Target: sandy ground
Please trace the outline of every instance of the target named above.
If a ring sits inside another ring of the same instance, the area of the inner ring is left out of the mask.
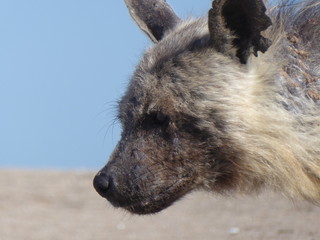
[[[320,240],[320,208],[305,202],[294,203],[274,194],[265,194],[258,197],[238,197],[233,199],[214,196],[207,193],[196,193],[189,195],[168,209],[158,214],[150,216],[133,216],[119,209],[115,209],[95,193],[92,187],[93,172],[75,172],[8,170],[0,170],[0,240],[114,240],[124,240],[128,239],[151,240],[213,240]]]

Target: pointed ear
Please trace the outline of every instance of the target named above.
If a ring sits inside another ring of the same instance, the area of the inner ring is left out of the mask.
[[[266,30],[272,23],[269,17],[265,14],[266,9],[262,0],[214,0],[212,6],[209,12],[209,22],[210,39],[212,46],[216,48],[219,52],[225,53],[233,47],[237,49],[236,55],[240,60],[241,63],[246,63],[249,57],[252,52],[256,57],[258,51],[265,52],[271,44],[271,41],[261,36],[261,31]]]
[[[180,20],[176,15],[172,9],[166,2],[165,0],[124,0],[132,17],[138,25],[149,37],[153,42],[157,42],[161,40],[167,31],[175,27],[175,26]]]

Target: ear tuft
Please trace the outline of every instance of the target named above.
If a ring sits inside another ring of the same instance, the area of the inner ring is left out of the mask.
[[[246,63],[250,55],[253,54],[256,56],[258,51],[265,52],[271,44],[271,41],[261,36],[261,32],[267,29],[272,24],[270,18],[265,14],[266,9],[262,0],[215,0],[212,5],[212,8],[209,12],[209,28],[212,45],[219,51],[224,53],[234,46],[237,50],[236,55],[240,60],[241,63]]]

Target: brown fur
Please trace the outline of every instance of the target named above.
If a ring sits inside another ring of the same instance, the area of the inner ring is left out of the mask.
[[[224,29],[218,28],[209,32],[207,19],[192,19],[181,21],[171,29],[155,45],[148,49],[134,73],[126,93],[119,104],[119,117],[123,127],[122,137],[109,162],[98,174],[94,182],[97,191],[114,205],[122,207],[132,212],[142,214],[156,212],[166,207],[185,194],[195,189],[203,189],[225,193],[232,191],[249,192],[259,190],[263,187],[270,187],[291,197],[305,199],[320,204],[320,66],[320,0],[306,0],[298,3],[282,2],[266,11],[273,23],[260,37],[260,31],[265,29],[268,23],[256,28],[255,41],[238,44],[234,40],[240,33],[232,29],[225,38],[229,45],[219,48],[209,42],[223,38],[212,37],[213,32],[219,31],[225,33]],[[217,0],[217,5],[224,1]],[[263,49],[268,49],[263,55]],[[272,43],[269,48],[269,39]]]

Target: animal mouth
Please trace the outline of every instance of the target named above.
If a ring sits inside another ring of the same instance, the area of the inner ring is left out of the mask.
[[[146,200],[139,203],[132,204],[128,206],[127,206],[123,208],[130,212],[136,214],[144,215],[145,214],[154,214],[170,206],[174,201],[158,201],[160,202],[154,201],[150,201]]]
[[[179,179],[178,181],[163,190],[158,193],[148,197],[137,197],[136,200],[130,199],[130,201],[123,201],[122,203],[116,202],[111,201],[114,207],[119,207],[123,208],[132,213],[141,215],[157,213],[173,204],[176,201],[182,197],[187,193],[192,190],[181,188],[181,185],[185,185],[185,179]]]
[[[132,213],[137,214],[143,215],[146,214],[151,214],[159,212],[164,209],[170,206],[173,202],[179,198],[180,197],[174,197],[175,195],[166,198],[158,194],[156,197],[150,198],[152,197],[140,199],[137,196],[135,200],[134,197],[130,197],[130,200],[126,200],[122,198],[121,200],[117,199],[118,200],[109,199],[111,198],[107,199],[114,207],[118,208],[122,208]]]

